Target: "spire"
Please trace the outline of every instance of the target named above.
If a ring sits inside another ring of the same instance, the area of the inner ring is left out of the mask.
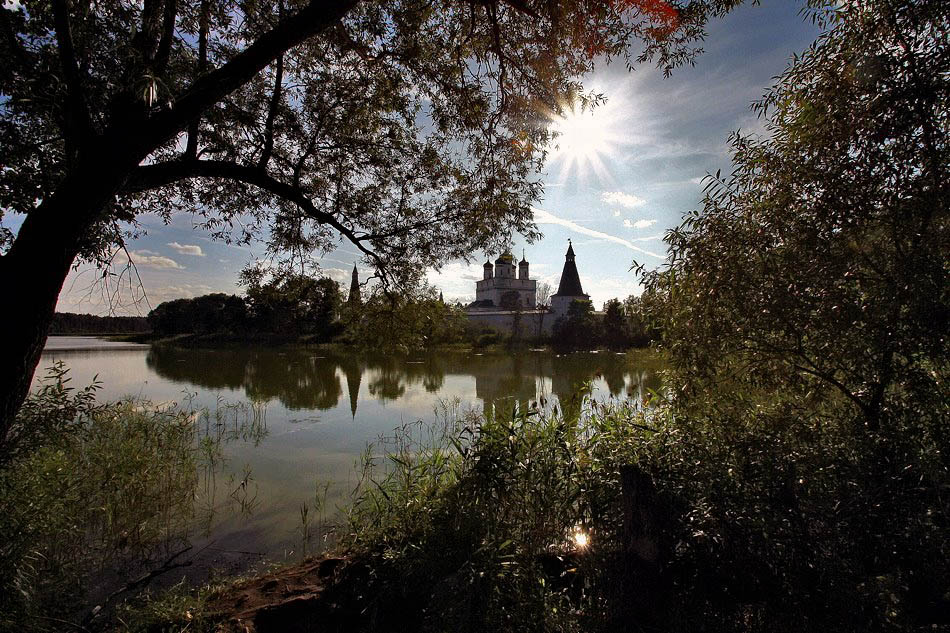
[[[439,298],[440,303],[445,304],[442,291],[440,291]]]
[[[352,273],[351,283],[348,301],[349,304],[357,304],[361,303],[360,290],[357,266],[354,262],[354,267]]]
[[[584,296],[575,261],[575,255],[569,239],[569,247],[565,257],[565,262],[558,289],[556,295],[565,296]]]
[[[360,386],[362,375],[362,369],[356,361],[352,360],[351,362],[345,363],[343,367],[347,383],[352,418],[355,419],[355,415],[358,403]]]

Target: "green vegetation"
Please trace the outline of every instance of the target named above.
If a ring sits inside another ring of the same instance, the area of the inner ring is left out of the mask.
[[[401,292],[375,292],[359,306],[347,306],[345,341],[366,349],[402,352],[412,350],[429,349],[466,341],[467,320],[461,308],[441,302],[435,288],[423,287],[416,290],[405,290]]]
[[[71,388],[63,366],[51,367],[45,381],[20,410],[0,473],[0,533],[5,534],[0,550],[0,631],[62,630],[64,626],[92,625],[96,615],[107,621],[117,600],[148,582],[135,582],[155,571],[172,568],[193,534],[218,510],[213,470],[221,464],[221,443],[237,437],[253,439],[266,431],[258,414],[245,408],[223,406],[214,412],[154,408],[142,400],[103,405],[95,402],[96,385],[78,390]]]
[[[557,351],[585,350],[603,348],[614,350],[621,350],[633,348],[644,348],[661,339],[661,333],[658,321],[649,316],[646,306],[651,299],[645,295],[642,297],[630,296],[622,302],[615,298],[605,302],[602,318],[593,314],[593,306],[590,302],[574,301],[570,306],[567,314],[554,322],[550,342]]]
[[[97,316],[96,315],[55,312],[49,330],[49,335],[80,335],[103,334],[130,334],[148,332],[149,324],[145,318],[135,317]]]
[[[553,343],[559,351],[586,350],[602,347],[617,350],[646,346],[660,335],[655,328],[648,329],[640,298],[630,297],[622,304],[616,299],[608,302],[605,318],[594,317],[590,303],[573,305],[568,315],[555,321],[552,337],[532,335],[535,329],[520,312],[514,312],[512,332],[502,332],[470,322],[461,306],[443,303],[433,287],[408,287],[399,292],[376,289],[366,300],[354,305],[343,302],[339,284],[331,279],[278,273],[269,277],[259,270],[245,271],[246,297],[213,294],[161,303],[149,313],[148,321],[155,336],[179,344],[261,341],[276,343],[339,343],[369,350],[402,353],[451,346],[478,348],[512,348]]]
[[[583,400],[565,416],[528,411],[480,420],[454,419],[431,438],[410,427],[386,448],[390,457],[370,453],[346,542],[372,565],[368,592],[377,619],[363,622],[365,630],[386,630],[395,622],[420,630],[907,631],[942,630],[950,625],[950,394],[947,390],[948,236],[950,113],[950,4],[874,0],[860,3],[817,3],[812,17],[824,28],[818,41],[790,65],[761,103],[769,138],[733,138],[735,171],[709,179],[703,206],[669,234],[670,266],[648,277],[642,312],[659,324],[671,364],[667,393],[657,395],[643,411],[630,404],[595,405]],[[570,553],[569,537],[577,529],[589,536],[587,549]],[[570,317],[584,320],[590,311],[579,306]]]

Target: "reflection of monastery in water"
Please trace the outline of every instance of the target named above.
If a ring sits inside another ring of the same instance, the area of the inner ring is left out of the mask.
[[[518,265],[518,273],[516,278],[514,258],[510,253],[505,253],[495,260],[494,266],[487,260],[483,267],[483,279],[476,282],[476,300],[466,307],[466,313],[470,320],[499,330],[510,331],[515,327],[516,319],[527,334],[534,335],[549,332],[558,318],[566,315],[573,300],[589,301],[589,295],[584,293],[575,261],[573,246],[569,243],[557,293],[550,298],[550,306],[537,307],[537,281],[529,278],[529,264],[523,256]]]
[[[462,353],[443,352],[414,359],[379,355],[333,354],[318,356],[306,350],[271,351],[256,349],[182,349],[167,347],[151,347],[146,358],[147,366],[164,378],[200,387],[216,389],[241,389],[254,402],[278,401],[291,410],[328,410],[341,407],[355,419],[359,403],[369,400],[386,403],[423,391],[448,397],[454,394],[452,385],[474,380],[474,394],[484,408],[507,412],[524,407],[541,399],[551,403],[557,401],[568,411],[578,405],[586,383],[593,380],[600,398],[610,396],[642,399],[648,390],[661,387],[657,376],[651,372],[633,367],[625,355],[584,353],[557,356],[549,353],[527,353],[519,355],[473,355]]]

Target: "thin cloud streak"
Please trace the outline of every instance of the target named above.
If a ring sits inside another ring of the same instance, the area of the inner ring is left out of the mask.
[[[662,260],[665,259],[665,255],[658,254],[641,248],[635,245],[630,241],[619,237],[584,227],[572,221],[556,217],[552,214],[539,208],[533,207],[534,219],[537,224],[552,224],[559,225],[581,234],[617,243],[630,249]]]

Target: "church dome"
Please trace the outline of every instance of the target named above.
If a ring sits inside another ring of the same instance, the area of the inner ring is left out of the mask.
[[[513,264],[514,258],[511,253],[506,252],[498,257],[495,263],[498,264]]]

